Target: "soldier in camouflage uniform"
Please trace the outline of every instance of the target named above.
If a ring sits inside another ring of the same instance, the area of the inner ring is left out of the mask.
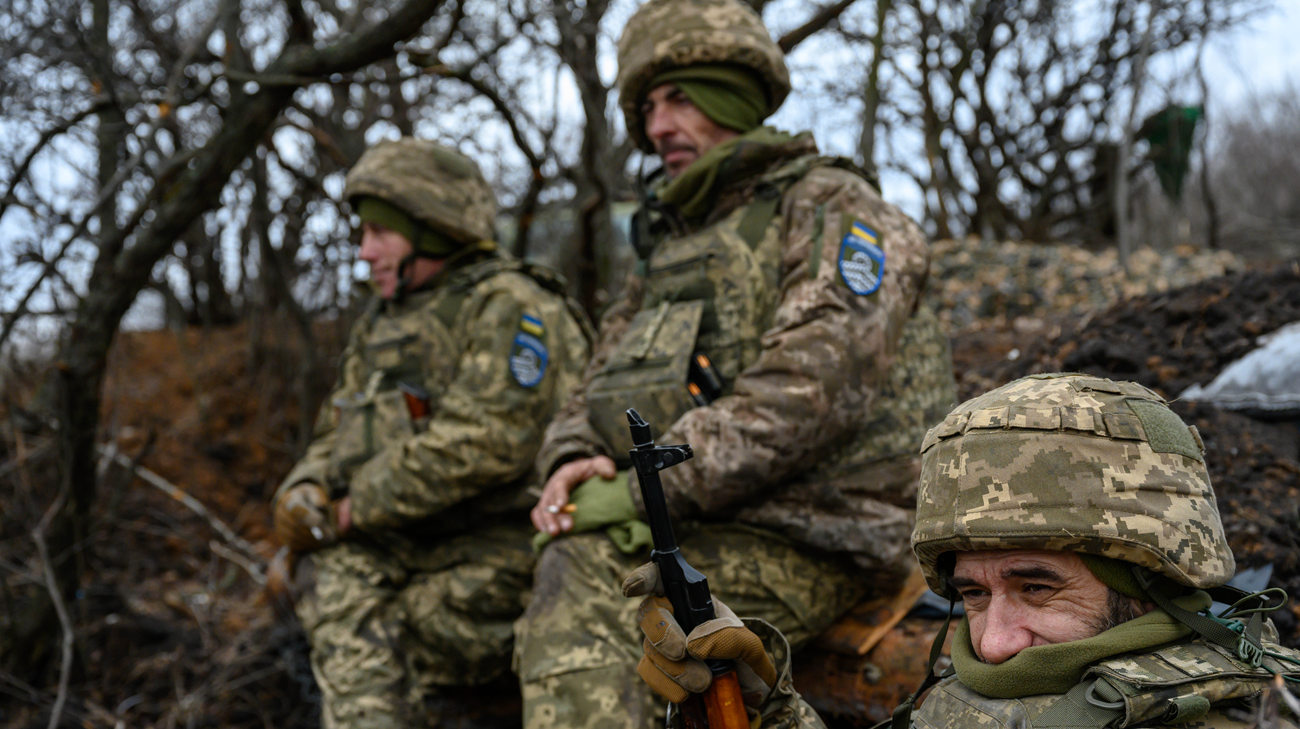
[[[664,164],[632,226],[638,262],[620,300],[606,313],[583,388],[550,425],[538,457],[538,472],[550,476],[532,516],[540,532],[553,539],[539,558],[533,601],[517,625],[516,661],[522,684],[525,727],[649,727],[662,720],[663,708],[635,675],[641,637],[630,622],[636,607],[618,591],[624,575],[647,555],[637,529],[641,493],[629,466],[626,408],[637,407],[661,442],[690,442],[697,457],[665,473],[663,483],[683,553],[739,611],[767,618],[797,645],[809,641],[859,600],[896,590],[912,565],[907,551],[921,438],[956,403],[948,341],[920,302],[930,258],[922,232],[849,162],[820,156],[810,134],[791,135],[760,125],[791,90],[783,55],[754,11],[740,0],[650,0],[630,20],[619,43],[619,92],[628,129],[643,151],[657,154]],[[606,525],[583,514],[621,500],[607,533],[573,533]]]
[[[348,174],[344,195],[362,221],[360,258],[369,262],[376,298],[354,327],[342,360],[340,380],[320,413],[311,447],[277,491],[274,514],[277,533],[299,555],[296,578],[304,592],[296,607],[312,646],[312,666],[323,696],[323,725],[328,728],[386,728],[428,724],[424,703],[439,687],[486,683],[509,669],[513,622],[527,603],[533,564],[524,482],[545,424],[578,384],[589,354],[590,330],[554,275],[501,253],[493,241],[494,195],[474,163],[458,153],[427,141],[408,138],[375,145]]]
[[[1300,684],[1300,652],[1278,645],[1276,628],[1255,609],[1278,610],[1278,594],[1247,595],[1223,586],[1235,571],[1205,467],[1203,442],[1155,393],[1137,384],[1081,375],[1039,375],[1016,381],[963,404],[927,433],[912,548],[932,589],[964,604],[966,614],[952,640],[953,671],[939,682],[910,719],[916,729],[964,729],[968,727],[1129,727],[1172,724],[1189,727],[1247,729],[1261,720],[1255,698],[1280,675],[1293,693]],[[648,643],[645,675],[669,697],[685,695],[674,675],[693,672],[693,658],[718,657],[721,642],[756,644],[760,637],[775,648],[781,675],[754,650],[751,660],[770,680],[752,689],[765,694],[763,728],[823,726],[791,689],[783,644],[768,626],[753,621],[756,637],[734,620],[701,626],[688,637],[673,631],[659,599],[645,601],[641,617],[650,641],[669,647],[661,652]],[[657,574],[648,564],[628,584],[630,594],[654,593]],[[1212,598],[1241,609],[1211,614]],[[1272,726],[1296,727],[1294,716]]]

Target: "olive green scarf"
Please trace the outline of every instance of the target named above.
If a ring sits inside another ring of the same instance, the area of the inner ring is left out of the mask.
[[[1098,661],[1120,654],[1148,649],[1185,638],[1193,631],[1159,608],[1090,638],[1064,643],[1026,648],[1008,660],[996,665],[981,662],[973,652],[968,620],[963,617],[952,643],[952,659],[959,681],[974,691],[992,698],[1009,699],[1034,695],[1066,693],[1081,681],[1087,668]],[[1195,612],[1208,609],[1212,603],[1210,596],[1201,590],[1173,600],[1176,605]]]
[[[704,217],[712,207],[718,191],[734,180],[750,176],[775,160],[800,152],[816,151],[809,134],[793,135],[767,127],[760,127],[716,145],[704,153],[674,179],[661,181],[651,192],[661,201],[675,206],[686,220],[696,220]]]

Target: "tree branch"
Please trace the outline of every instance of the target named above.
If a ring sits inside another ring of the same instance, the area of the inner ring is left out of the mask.
[[[396,44],[415,35],[441,6],[445,0],[412,0],[366,31],[350,34],[335,44],[319,49],[300,46],[286,49],[280,58],[267,71],[273,74],[281,73],[302,76],[320,76],[351,71],[379,60],[392,52]]]
[[[237,548],[244,556],[243,561],[231,560],[246,570],[254,580],[260,584],[265,584],[264,568],[249,560],[261,562],[261,558],[254,547],[239,536],[223,522],[215,517],[203,504],[180,488],[169,482],[156,473],[135,463],[117,450],[113,443],[100,449],[104,458],[127,469],[152,486],[164,492],[202,518],[229,544]],[[217,553],[227,556],[222,551]]]
[[[59,494],[32,533],[42,564],[45,581],[63,632],[61,646],[62,652],[57,697],[51,711],[48,729],[57,729],[67,697],[73,658],[74,636],[73,628],[53,566],[51,562],[45,536],[56,514],[64,508],[67,500],[67,489],[60,489]]]
[[[16,200],[14,193],[19,183],[25,176],[27,171],[37,155],[57,136],[67,132],[89,116],[109,107],[110,101],[106,95],[100,95],[90,106],[44,132],[33,148],[16,168],[4,196],[0,198],[0,218],[2,218],[11,200]]]
[[[839,0],[822,8],[805,23],[782,36],[778,43],[778,45],[784,53],[790,53],[793,49],[810,36],[823,29],[846,11],[856,0]]]

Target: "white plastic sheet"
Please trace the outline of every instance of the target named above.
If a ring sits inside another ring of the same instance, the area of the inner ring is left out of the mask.
[[[1245,356],[1229,365],[1207,386],[1193,385],[1182,393],[1181,399],[1211,403],[1220,408],[1241,411],[1247,414],[1274,419],[1300,419],[1300,322],[1293,322],[1259,339],[1259,346]]]

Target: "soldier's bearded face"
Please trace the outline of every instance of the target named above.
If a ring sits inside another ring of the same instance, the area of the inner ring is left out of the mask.
[[[720,143],[738,136],[739,132],[718,125],[696,107],[676,85],[670,83],[657,86],[648,93],[641,109],[645,123],[645,133],[661,158],[668,178],[674,178],[710,149]]]
[[[951,582],[960,593],[969,621],[972,646],[977,657],[986,663],[1001,664],[1027,647],[1061,643],[1089,638],[1126,619],[1136,617],[1146,611],[1140,603],[1113,591],[1098,579],[1075,553],[1043,550],[982,550],[957,553]]]
[[[382,299],[392,299],[397,292],[401,273],[400,269],[402,261],[413,252],[413,246],[405,236],[381,224],[363,222],[359,258],[370,265],[370,281]],[[405,273],[408,279],[407,289],[415,288],[434,276],[442,268],[444,261],[419,257],[410,262]]]

